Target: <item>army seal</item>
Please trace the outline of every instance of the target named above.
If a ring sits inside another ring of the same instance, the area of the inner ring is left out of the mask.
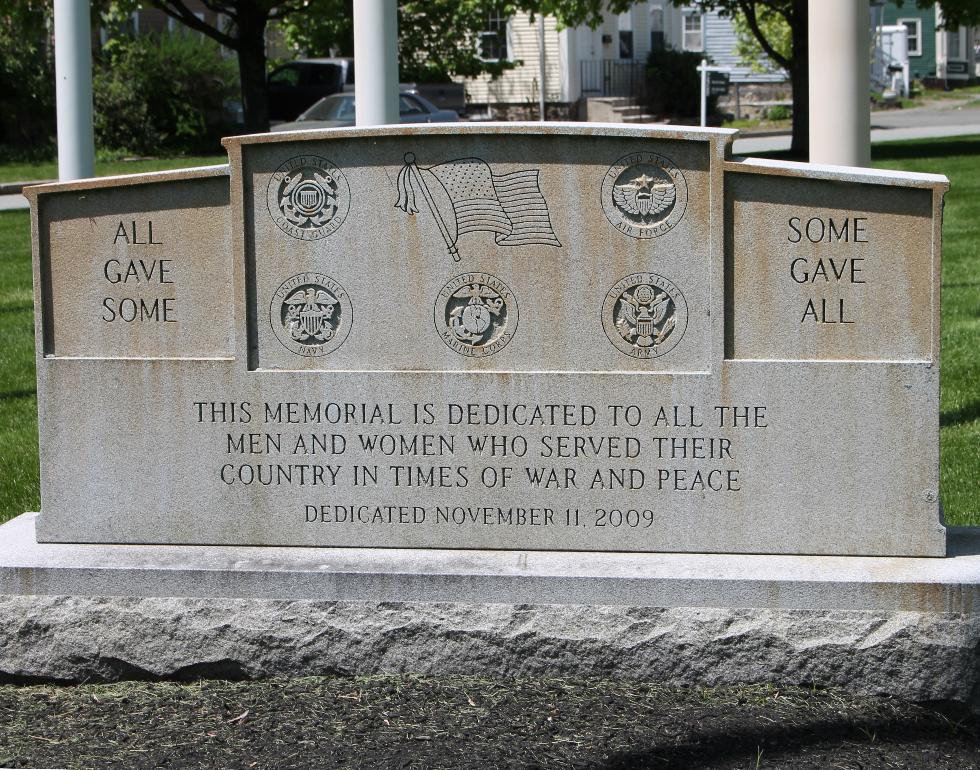
[[[327,237],[341,226],[349,210],[350,202],[350,190],[345,176],[337,166],[327,159],[312,154],[290,158],[273,173],[267,188],[268,209],[277,226],[284,232],[297,239],[314,240]]]
[[[614,285],[606,294],[602,308],[602,324],[607,337],[617,349],[634,358],[650,359],[666,354],[680,342],[686,330],[688,318],[688,306],[682,293],[671,281],[655,273],[636,273],[625,277]]]
[[[514,337],[518,323],[518,308],[516,299],[506,283],[491,274],[475,272],[457,276],[447,283],[437,295],[434,311],[435,326],[444,343],[458,354],[470,357],[486,357],[499,351]]]
[[[348,294],[338,283],[326,275],[311,272],[298,274],[285,281],[273,294],[270,310],[270,321],[276,337],[286,348],[298,355],[316,357],[327,355],[341,346],[346,339],[351,327],[353,314],[352,307]]]
[[[653,238],[664,234],[676,225],[684,215],[688,194],[686,180],[678,167],[665,156],[648,152],[638,152],[623,157],[610,167],[604,176],[601,191],[601,205],[609,222],[625,235],[639,239]]]

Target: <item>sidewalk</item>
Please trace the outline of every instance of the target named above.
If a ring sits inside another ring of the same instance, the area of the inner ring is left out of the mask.
[[[24,209],[28,209],[29,205],[27,200],[22,194],[8,194],[4,195],[0,195],[0,211]]]
[[[871,128],[871,144],[880,142],[917,139],[940,138],[976,134],[980,134],[980,110],[975,116],[976,122],[950,125],[936,125],[895,128]],[[733,154],[740,155],[789,150],[792,137],[788,134],[776,134],[776,135],[749,137],[735,140],[733,144]],[[873,125],[879,121],[873,120]]]

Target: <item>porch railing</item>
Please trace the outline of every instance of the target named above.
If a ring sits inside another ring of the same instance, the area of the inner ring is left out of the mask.
[[[580,60],[580,73],[583,96],[624,97],[644,98],[646,94],[645,64],[641,61],[626,59],[604,59],[600,60]]]

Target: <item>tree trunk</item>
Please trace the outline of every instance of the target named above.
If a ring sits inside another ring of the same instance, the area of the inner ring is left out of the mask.
[[[244,128],[247,133],[260,133],[269,131],[269,117],[266,66],[265,41],[265,31],[267,23],[267,16],[263,14],[250,15],[240,14],[238,22],[238,46],[237,50],[244,116]]]
[[[807,0],[793,0],[793,11],[794,23],[792,27],[792,58],[790,74],[793,97],[792,131],[791,152],[793,156],[804,161],[809,160],[809,88]]]

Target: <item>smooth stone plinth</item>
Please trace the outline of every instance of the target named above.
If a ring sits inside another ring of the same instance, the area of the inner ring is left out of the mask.
[[[34,539],[35,514],[26,514],[0,527],[0,611],[8,621],[0,626],[0,678],[74,681],[134,677],[237,676],[249,677],[387,673],[583,676],[650,679],[681,686],[760,682],[840,687],[852,692],[890,694],[914,700],[954,700],[977,707],[980,586],[980,536],[974,531],[952,530],[947,559],[916,558],[693,555],[168,546],[38,545]]]

